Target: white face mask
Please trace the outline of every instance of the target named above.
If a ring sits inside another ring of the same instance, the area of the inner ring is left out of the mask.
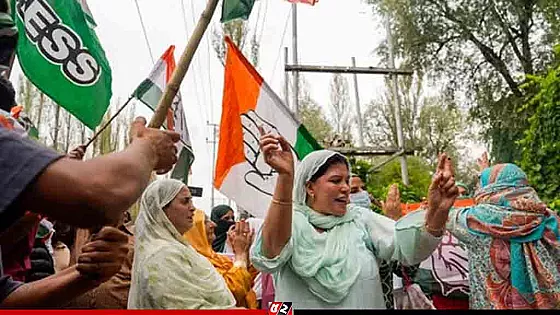
[[[367,191],[361,191],[356,193],[350,194],[350,203],[369,209],[371,208],[371,201],[369,195]]]

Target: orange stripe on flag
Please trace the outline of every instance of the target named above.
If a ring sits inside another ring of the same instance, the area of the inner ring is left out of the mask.
[[[245,161],[242,126],[240,115],[250,110],[254,110],[257,104],[263,79],[257,72],[234,44],[229,37],[226,37],[227,51],[224,80],[224,84],[218,155],[216,163],[216,170],[214,184],[216,188],[220,188],[232,167]]]
[[[176,66],[174,55],[175,46],[171,45],[164,53],[161,58],[165,62],[166,66],[166,76],[165,81],[166,87],[170,80]],[[167,130],[174,130],[175,128],[174,124],[173,109],[169,108],[166,119],[167,123]]]

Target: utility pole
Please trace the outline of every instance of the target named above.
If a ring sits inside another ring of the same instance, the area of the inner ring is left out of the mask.
[[[285,104],[287,108],[290,108],[289,95],[289,74],[286,70],[285,72],[284,81],[284,90]],[[284,66],[287,66],[289,58],[288,53],[288,47],[284,47]],[[295,112],[295,107],[293,107],[291,111]]]
[[[217,134],[219,125],[213,123],[207,122],[208,126],[212,127],[213,131],[213,137],[211,141],[210,142],[207,138],[207,143],[211,143],[212,145],[212,169],[210,178],[211,182],[211,209],[213,209],[215,204],[215,197],[214,180],[215,168],[216,152]]]
[[[362,118],[360,107],[360,103],[358,85],[357,74],[355,73],[353,74],[355,93],[356,105],[358,129],[359,133],[359,143],[360,147],[364,147],[363,129]],[[352,56],[352,65],[355,69],[356,65],[356,58]]]
[[[292,4],[292,41],[293,59],[292,61],[294,65],[298,65],[298,59],[297,36],[297,5],[294,1]],[[296,70],[294,73],[293,104],[293,106],[296,117],[299,119],[300,112],[299,105],[299,74]]]
[[[398,93],[398,77],[391,73],[390,78],[392,85],[392,90],[394,98],[394,108],[396,124],[397,137],[398,145],[400,150],[404,150],[405,146],[403,132],[402,121],[400,107],[400,101]],[[389,51],[389,68],[395,69],[394,43],[391,31],[390,18],[389,16],[386,16],[386,25],[387,39]],[[406,155],[401,155],[400,158],[401,164],[401,171],[403,184],[409,185],[409,179],[408,172]]]

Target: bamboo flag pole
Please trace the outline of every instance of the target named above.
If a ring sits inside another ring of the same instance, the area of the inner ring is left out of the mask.
[[[184,78],[201,40],[209,24],[217,6],[219,0],[209,0],[199,20],[193,33],[190,38],[188,43],[170,80],[166,86],[164,93],[158,104],[154,114],[149,124],[149,127],[154,128],[160,128],[165,120],[168,111],[179,89],[181,83]]]

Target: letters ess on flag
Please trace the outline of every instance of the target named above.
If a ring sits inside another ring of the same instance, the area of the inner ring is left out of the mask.
[[[18,59],[23,71],[32,83],[59,105],[63,107],[89,128],[94,129],[99,125],[106,110],[109,105],[112,94],[111,86],[112,82],[110,67],[98,38],[92,28],[90,12],[84,12],[82,4],[75,0],[11,0],[12,15],[19,31],[17,50]]]
[[[174,99],[167,115],[166,124],[166,129],[175,131],[180,134],[181,140],[177,143],[178,155],[178,160],[171,174],[172,178],[182,180],[186,185],[191,165],[194,161],[194,156],[187,126],[185,114],[182,104],[180,92],[178,92]],[[138,86],[133,95],[153,110],[155,110],[162,96],[166,86],[170,80],[176,66],[174,55],[175,46],[171,45],[165,52],[157,62],[148,77]]]
[[[257,126],[262,126],[265,132],[283,135],[290,144],[296,157],[300,160],[310,152],[322,148],[304,127],[298,122],[290,111],[266,83],[230,39],[226,36],[227,52],[225,70],[223,100],[218,153],[214,185],[218,190],[233,200],[240,206],[258,218],[264,218],[274,190],[277,174],[271,167],[266,164],[259,146],[260,133]]]

